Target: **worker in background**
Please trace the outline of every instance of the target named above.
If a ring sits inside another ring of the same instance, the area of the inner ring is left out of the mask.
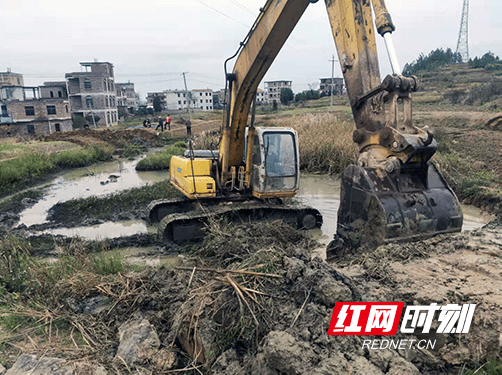
[[[190,120],[186,120],[185,122],[187,131],[187,136],[189,136],[190,138],[191,134],[191,122]]]
[[[164,126],[162,118],[159,115],[158,120],[158,124],[155,130],[158,130],[160,126],[161,131],[163,132],[164,129],[163,128]]]
[[[143,120],[143,126],[146,127],[151,127],[151,123],[149,119],[148,118],[145,118],[144,122]]]
[[[168,114],[166,118],[166,130],[167,128],[170,132],[171,128],[171,120],[172,120],[170,116],[170,114]]]

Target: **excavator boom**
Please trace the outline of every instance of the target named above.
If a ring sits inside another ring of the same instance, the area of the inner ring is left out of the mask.
[[[262,9],[254,25],[243,44],[231,75],[227,78],[229,82],[227,109],[227,119],[222,134],[219,150],[219,163],[221,167],[221,184],[224,185],[228,180],[230,167],[240,165],[242,161],[245,139],[244,133],[252,102],[256,94],[258,86],[289,36],[311,1],[307,0],[286,1],[268,0]]]

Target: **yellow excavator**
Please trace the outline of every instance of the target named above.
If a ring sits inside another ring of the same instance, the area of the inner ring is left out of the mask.
[[[338,213],[337,237],[328,248],[328,257],[344,245],[356,246],[361,243],[419,239],[436,234],[461,231],[463,217],[458,200],[430,160],[438,147],[431,131],[412,126],[411,93],[417,90],[417,78],[402,76],[390,36],[395,28],[383,0],[324,0],[327,10],[355,122],[353,138],[359,149],[358,165],[349,166],[342,174],[341,201]],[[226,217],[233,220],[283,219],[301,228],[321,227],[323,217],[316,209],[286,202],[298,192],[300,171],[297,133],[291,128],[255,128],[254,103],[258,86],[288,37],[308,6],[318,0],[268,0],[235,55],[225,61],[226,85],[226,112],[218,150],[188,150],[183,157],[172,157],[170,165],[170,181],[186,198],[152,202],[149,208],[151,222],[160,222],[160,229],[166,239],[178,242],[199,238],[209,217]],[[376,32],[383,36],[394,73],[381,80],[375,38]],[[226,63],[237,56],[233,71],[227,74]]]

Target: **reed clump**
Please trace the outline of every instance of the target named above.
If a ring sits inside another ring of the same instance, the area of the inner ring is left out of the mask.
[[[278,126],[285,127],[291,127],[297,130],[299,137],[300,167],[303,171],[313,173],[327,173],[331,174],[340,173],[350,164],[356,163],[358,153],[357,148],[352,139],[352,134],[354,127],[351,122],[340,120],[335,114],[329,113],[307,113],[288,117],[280,118],[274,121]]]

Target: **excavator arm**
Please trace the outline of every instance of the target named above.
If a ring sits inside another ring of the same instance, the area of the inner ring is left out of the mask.
[[[219,148],[219,163],[221,170],[221,186],[225,185],[229,178],[231,166],[235,167],[241,164],[245,141],[245,129],[251,106],[259,84],[263,78],[292,31],[310,3],[318,1],[302,0],[268,0],[262,9],[254,25],[241,45],[241,49],[232,73],[227,75],[228,87],[226,119]],[[247,176],[250,173],[248,164]]]
[[[458,200],[430,160],[438,147],[431,131],[412,126],[411,94],[417,90],[417,78],[401,76],[389,34],[395,29],[383,0],[324,0],[327,10],[355,122],[353,138],[359,149],[358,165],[348,166],[342,174],[341,194],[337,225],[337,236],[327,252],[333,254],[342,246],[398,240],[412,240],[442,233],[461,231],[463,217]],[[259,84],[309,4],[318,0],[267,0],[258,17],[236,54],[237,58],[232,73],[227,74],[226,114],[220,142],[218,158],[192,153],[189,158],[175,157],[171,159],[170,174],[171,182],[191,200],[202,198],[219,202],[236,198],[285,198],[293,196],[298,191],[298,148],[296,132],[288,128],[255,128],[253,122],[247,128],[247,121]],[[381,80],[375,38],[377,32],[384,37],[394,74]],[[322,223],[317,212],[301,209],[291,211],[299,227],[311,228]],[[155,213],[175,205],[170,203],[163,205],[156,204]],[[243,207],[257,217],[267,210],[262,207],[253,211]],[[280,217],[278,209],[271,208],[267,211]],[[283,159],[272,157],[279,148]],[[269,165],[277,165],[273,172],[266,171]],[[169,229],[164,233],[178,233],[182,232]]]
[[[363,164],[372,167],[393,168],[397,166],[396,159],[384,160],[393,155],[402,162],[408,162],[413,150],[403,151],[409,145],[399,134],[385,127],[391,123],[396,130],[399,117],[397,101],[405,101],[404,108],[402,130],[410,134],[418,134],[426,140],[429,135],[411,125],[411,103],[410,92],[416,89],[417,83],[415,79],[396,75],[387,77],[384,83],[381,82],[375,36],[377,32],[385,37],[386,43],[390,43],[390,34],[395,28],[383,0],[325,0],[333,34],[354,117],[356,129],[354,140],[364,155],[361,160]],[[220,185],[224,187],[231,177],[230,170],[241,165],[245,141],[244,133],[252,102],[259,84],[309,4],[318,0],[268,0],[260,12],[258,18],[239,48],[239,54],[232,73],[226,75],[228,88],[226,120],[222,133],[219,152]],[[389,49],[392,63],[395,71],[399,72],[391,43]],[[389,112],[385,110],[384,101],[387,101],[391,90],[394,98],[390,103]],[[386,140],[384,148],[380,147],[380,134],[383,131]],[[386,144],[392,145],[396,140],[399,146],[391,150]],[[247,162],[246,176],[249,183],[250,167]],[[372,4],[375,11],[376,29],[373,23]],[[415,150],[412,155],[417,156]]]
[[[341,205],[338,214],[337,234],[346,242],[353,244],[373,240],[379,243],[384,240],[408,240],[462,230],[462,213],[457,198],[434,166],[429,161],[438,147],[431,131],[412,126],[411,94],[419,87],[416,77],[402,77],[390,36],[395,27],[383,0],[325,0],[326,7],[355,122],[353,138],[359,149],[358,165],[347,168],[342,175]],[[226,121],[222,130],[219,157],[220,185],[224,186],[235,176],[237,167],[242,168],[246,124],[252,102],[259,84],[291,32],[309,4],[317,1],[301,0],[268,0],[241,47],[232,73],[227,75],[228,88]],[[384,38],[394,74],[381,81],[375,36],[377,32]],[[246,156],[246,187],[249,187],[251,168],[250,150]],[[252,125],[248,132],[250,137],[254,135]],[[331,250],[337,251],[337,243]]]

